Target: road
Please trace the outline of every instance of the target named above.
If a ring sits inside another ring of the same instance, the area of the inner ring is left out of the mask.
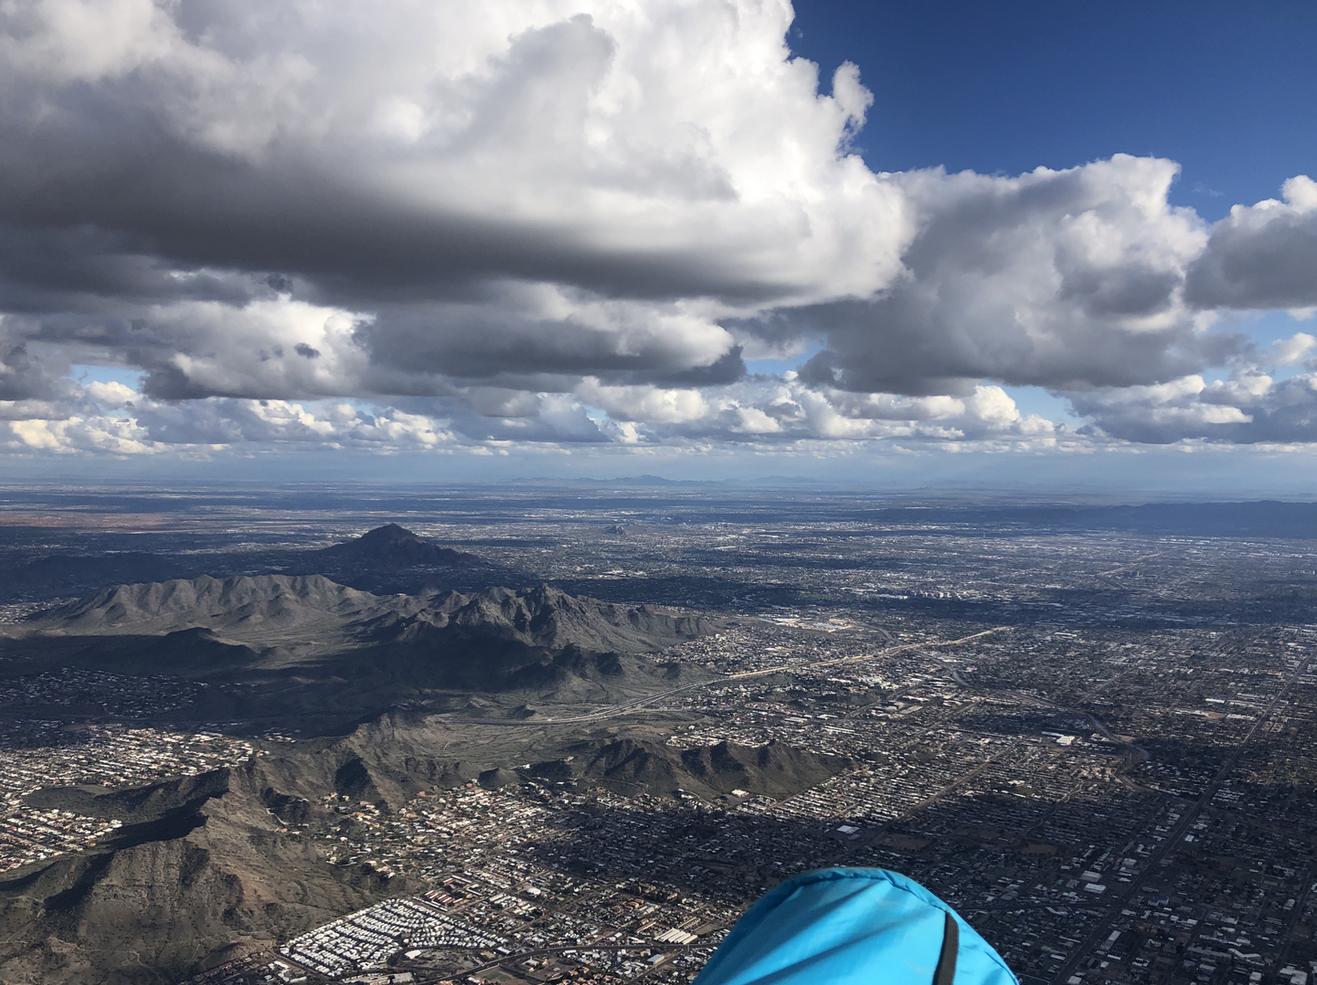
[[[1211,801],[1222,783],[1233,770],[1259,729],[1264,726],[1302,671],[1303,665],[1299,663],[1254,723],[1249,731],[1223,763],[1197,800],[1188,806],[1174,829],[1149,856],[1145,865],[1123,890],[1108,898],[1108,908],[1104,917],[1099,919],[1085,940],[1075,949],[1053,979],[1054,984],[1066,982],[1084,958],[1092,957],[1098,946],[1110,933],[1111,925],[1137,894],[1151,875],[1162,870],[1162,862],[1181,844],[1186,833]]]
[[[685,950],[696,950],[710,947],[708,943],[678,944],[655,942],[646,944],[598,945],[577,943],[548,946],[505,955],[457,974],[464,979],[481,972],[488,971],[510,963],[540,956],[573,952],[616,952],[637,951],[660,952],[679,952]],[[455,976],[451,972],[423,977],[424,971],[415,971],[414,985],[437,985],[455,980]],[[411,963],[401,965],[399,970],[407,970]]]
[[[646,697],[604,707],[591,712],[563,717],[540,717],[524,719],[453,717],[445,720],[457,724],[474,724],[513,727],[538,727],[547,725],[576,724],[606,720],[665,700],[673,696],[703,689],[720,687],[746,680],[778,674],[820,669],[855,663],[917,650],[938,649],[961,645],[998,633],[1009,631],[1011,627],[997,626],[952,640],[926,640],[902,644],[877,651],[809,663],[788,663],[726,675],[672,688]]]

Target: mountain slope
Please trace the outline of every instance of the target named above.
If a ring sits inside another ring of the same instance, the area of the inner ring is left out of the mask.
[[[213,678],[238,678],[258,664],[263,654],[259,648],[222,637],[210,628],[194,627],[164,634],[138,635],[125,634],[96,638],[82,652],[66,657],[68,663],[87,668],[126,674],[163,674],[194,679]]]
[[[542,762],[531,768],[533,774],[556,778],[571,778],[596,783],[623,794],[643,792],[666,797],[680,789],[707,799],[741,790],[776,798],[789,796],[823,782],[851,765],[846,758],[821,754],[773,740],[761,746],[746,746],[728,741],[684,750],[650,739],[624,735],[604,741],[587,741],[567,748],[570,755],[560,760]]]
[[[356,539],[309,553],[317,560],[332,564],[363,565],[371,567],[408,567],[424,565],[466,565],[482,563],[478,556],[436,544],[397,524],[391,523],[368,531]]]
[[[9,985],[33,985],[54,981],[98,982],[107,985],[167,985],[188,976],[206,956],[237,943],[264,945],[370,902],[389,891],[386,883],[373,873],[330,866],[310,842],[285,833],[259,796],[260,780],[249,767],[167,782],[145,791],[130,823],[112,843],[85,854],[65,857],[0,880],[0,980]],[[108,796],[107,814],[118,811],[122,794]]]
[[[625,605],[571,595],[546,585],[529,589],[494,588],[475,593],[448,592],[435,597],[408,613],[387,614],[372,625],[377,639],[392,642],[409,642],[472,639],[500,640],[555,652],[570,646],[586,652],[644,653],[704,634],[714,626],[712,619],[641,605]]]
[[[471,594],[446,593],[409,612],[391,612],[362,624],[380,646],[379,671],[432,682],[433,686],[484,689],[536,689],[574,676],[598,681],[640,670],[632,657],[653,653],[712,630],[714,623],[706,618],[640,606],[629,606],[572,596],[547,586],[524,590],[497,588]]]
[[[674,668],[639,658],[717,629],[719,624],[705,616],[573,596],[546,586],[522,590],[495,588],[472,593],[379,596],[347,587],[320,575],[263,575],[197,579],[119,586],[41,614],[34,623],[38,636],[76,638],[80,665],[263,685],[241,694],[241,706],[208,708],[207,713],[223,718],[277,715],[279,701],[290,711],[310,711],[310,702],[353,719],[436,691],[535,690],[588,681],[600,699],[607,685],[631,676],[643,688],[670,678]]]
[[[126,630],[166,632],[197,627],[223,631],[286,629],[332,621],[342,622],[369,614],[381,602],[376,596],[340,585],[320,575],[277,575],[237,576],[221,579],[205,575],[196,578],[117,586],[41,615],[41,621],[67,631],[95,634]]]

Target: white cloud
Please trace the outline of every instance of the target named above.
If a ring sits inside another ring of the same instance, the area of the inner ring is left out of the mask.
[[[141,394],[132,388],[121,382],[115,381],[91,381],[85,385],[86,395],[95,403],[108,408],[119,408],[131,405],[134,402],[141,399]]]
[[[896,176],[918,221],[918,235],[904,255],[905,274],[895,285],[871,299],[823,305],[804,313],[828,345],[803,371],[804,378],[867,392],[967,393],[982,379],[1043,386],[1136,384],[1182,375],[1220,357],[1232,343],[1203,334],[1209,319],[1187,309],[1180,297],[1184,271],[1206,242],[1206,226],[1192,211],[1170,205],[1167,194],[1178,169],[1174,162],[1120,156],[1060,172],[1042,168],[1014,178],[930,170]],[[787,313],[748,323],[747,332],[795,331],[799,316]]]
[[[698,391],[691,389],[665,389],[647,385],[635,386],[604,386],[591,377],[576,388],[576,393],[582,400],[607,412],[615,421],[641,421],[659,423],[679,423],[699,420],[708,414],[709,408],[704,396]]]
[[[31,419],[0,423],[0,443],[12,450],[50,452],[59,454],[100,453],[124,456],[145,454],[157,449],[147,438],[143,429],[135,421],[106,417],[85,418],[78,415],[59,420]]]
[[[168,59],[188,46],[164,7],[149,0],[45,0],[39,3],[8,3],[0,8],[0,56],[16,70],[62,83],[93,82],[118,77]]]
[[[217,394],[240,396],[291,396],[349,394],[364,389],[367,358],[354,337],[358,328],[372,319],[367,315],[282,297],[252,300],[240,307],[212,301],[185,301],[146,308],[132,326],[141,343],[152,336],[157,352],[144,360],[151,373],[147,385],[154,394],[172,397]]]
[[[1287,366],[1299,364],[1317,352],[1317,337],[1305,332],[1298,332],[1287,339],[1279,340],[1272,344],[1270,353],[1273,364],[1283,366]]]
[[[1267,199],[1250,206],[1235,205],[1227,216],[1213,227],[1208,245],[1189,273],[1189,297],[1201,306],[1246,309],[1302,309],[1317,305],[1317,183],[1307,175],[1298,175],[1283,183],[1283,200]]]
[[[1279,380],[1254,369],[1240,369],[1228,378],[1209,382],[1196,374],[1155,386],[1097,390],[1069,395],[1075,412],[1092,418],[1104,434],[1120,440],[1159,444],[1192,441],[1240,444],[1298,445],[1317,442],[1317,374],[1305,374]]]
[[[1306,367],[1317,345],[1304,331],[1265,350],[1214,328],[1217,308],[1317,306],[1317,183],[1300,174],[1284,184],[1283,199],[1237,207],[1215,226],[1170,201],[1175,162],[1127,156],[1012,176],[874,171],[851,148],[875,103],[854,63],[841,64],[821,91],[817,67],[789,51],[790,3],[779,0],[491,0],[478,6],[428,0],[239,3],[234,0],[11,0],[0,5],[0,129],[21,136],[0,145],[0,413],[10,449],[131,454],[173,448],[251,445],[436,450],[595,445],[783,447],[799,443],[1032,446],[1086,440],[1310,441],[1305,376],[1279,381],[1243,360]],[[1103,434],[1087,439],[1020,410],[1004,387],[1017,383],[1063,391]],[[73,382],[70,367],[89,362],[142,371],[143,385]],[[766,379],[746,375],[746,357],[800,357],[823,344],[801,370]]]
[[[9,123],[31,135],[6,153],[16,194],[38,195],[44,206],[131,233],[152,230],[161,250],[280,252],[309,274],[327,249],[352,249],[368,267],[381,250],[396,265],[398,245],[412,251],[412,277],[460,261],[475,275],[573,281],[592,288],[808,299],[877,290],[895,273],[908,228],[900,193],[843,150],[870,102],[853,65],[837,70],[834,96],[819,96],[815,65],[792,57],[783,40],[793,12],[787,2],[667,0],[489,0],[475,17],[466,5],[409,0],[384,5],[348,0],[328,6],[273,0],[259,8],[235,1],[185,5],[116,0],[110,4],[13,0],[0,60]],[[148,153],[155,183],[139,201],[122,203],[122,168]],[[57,143],[80,161],[76,169],[49,168]],[[109,113],[121,126],[97,125]]]

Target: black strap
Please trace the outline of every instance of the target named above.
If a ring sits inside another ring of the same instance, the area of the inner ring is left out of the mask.
[[[933,981],[933,985],[952,985],[955,973],[959,944],[959,928],[956,919],[950,912],[945,912],[944,937]]]

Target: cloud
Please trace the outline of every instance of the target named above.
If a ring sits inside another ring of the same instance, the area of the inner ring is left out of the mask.
[[[604,410],[613,419],[619,421],[640,421],[658,423],[679,423],[701,420],[709,413],[709,407],[704,395],[694,389],[668,389],[651,386],[604,386],[596,378],[588,378],[577,389],[577,395],[586,403]]]
[[[863,394],[811,387],[796,379],[774,380],[760,378],[697,393],[649,386],[606,387],[589,380],[577,393],[586,402],[607,412],[611,418],[634,425],[627,433],[629,443],[668,444],[702,442],[780,446],[819,442],[889,442],[923,445],[957,441],[997,440],[1030,443],[1053,438],[1057,428],[1040,417],[1022,415],[1012,398],[998,386],[980,386],[965,397],[908,397],[884,394]]]
[[[1055,441],[1057,428],[1041,418],[1022,415],[1009,395],[997,387],[980,387],[967,397],[914,398],[816,390],[797,381],[759,378],[699,391],[650,385],[608,385],[588,378],[573,395],[480,389],[440,398],[412,398],[395,407],[327,399],[299,401],[220,397],[188,401],[161,400],[118,381],[93,381],[82,387],[67,405],[33,405],[20,414],[4,414],[7,405],[0,401],[0,446],[31,453],[101,453],[121,456],[183,451],[343,449],[386,453],[545,446],[708,447],[712,445],[783,447],[844,442],[919,446],[988,441],[1034,447]]]
[[[69,384],[60,376],[60,370],[67,370],[66,366],[53,367],[34,356],[29,346],[22,340],[8,338],[5,329],[5,320],[0,315],[0,401],[21,401],[53,399],[63,396],[69,391]]]
[[[186,405],[151,401],[149,397],[137,403],[132,417],[148,440],[161,445],[289,445],[306,444],[319,448],[364,448],[385,451],[438,448],[454,442],[452,433],[433,418],[393,408],[377,412],[341,402],[329,402],[307,405],[293,401],[221,399]]]
[[[1042,168],[1015,178],[928,170],[896,176],[918,218],[918,232],[903,257],[904,275],[875,297],[824,304],[802,312],[777,312],[743,326],[749,333],[797,332],[799,319],[807,319],[827,344],[801,371],[806,380],[858,391],[925,394],[970,392],[982,379],[1053,387],[1150,383],[1178,376],[1220,360],[1241,342],[1205,332],[1209,319],[1186,308],[1181,295],[1185,269],[1207,241],[1206,226],[1193,211],[1169,205],[1168,192],[1178,169],[1174,162],[1120,156],[1060,172]]]
[[[1317,305],[1317,182],[1306,175],[1297,175],[1284,183],[1282,200],[1267,199],[1252,206],[1235,205],[1227,216],[1213,227],[1207,247],[1189,271],[1188,296],[1191,302],[1205,308],[1223,307],[1241,309],[1299,309]]]
[[[1317,353],[1317,337],[1305,332],[1298,332],[1287,339],[1279,340],[1270,347],[1271,360],[1274,365],[1285,366],[1296,365],[1313,355]]]
[[[139,426],[134,421],[111,418],[88,419],[76,416],[58,420],[34,418],[0,423],[0,446],[13,451],[64,454],[109,454],[121,456],[146,454],[154,450]]]
[[[1075,412],[1090,417],[1101,431],[1112,438],[1143,443],[1166,444],[1189,440],[1238,444],[1306,444],[1317,441],[1317,374],[1303,374],[1278,381],[1258,370],[1242,370],[1226,379],[1209,382],[1194,374],[1161,385],[1098,391],[1070,396]]]
[[[906,227],[900,195],[844,150],[870,103],[852,64],[838,69],[831,96],[819,96],[815,65],[792,57],[783,40],[792,14],[788,3],[748,0],[715,4],[491,0],[475,18],[464,7],[406,0],[383,7],[357,0],[317,7],[277,0],[257,11],[241,3],[169,5],[137,0],[17,0],[3,14],[0,65],[5,131],[26,133],[0,152],[7,179],[0,193],[0,217],[21,230],[98,230],[111,257],[148,253],[183,268],[260,269],[313,279],[340,304],[407,294],[432,298],[460,293],[473,281],[508,279],[569,284],[612,297],[714,296],[744,302],[870,292],[896,271]]]
[[[854,65],[841,65],[823,96],[814,64],[792,57],[784,40],[792,9],[783,2],[490,2],[476,18],[456,5],[347,3],[315,8],[292,2],[175,5],[137,0],[19,0],[0,11],[0,126],[25,137],[0,145],[0,297],[17,318],[5,331],[14,344],[47,343],[88,362],[128,364],[146,371],[146,393],[161,399],[445,396],[471,384],[567,393],[587,376],[618,383],[719,384],[743,375],[740,350],[719,319],[771,306],[870,293],[895,276],[910,229],[903,194],[848,151],[871,102]]]
[[[1266,349],[1214,327],[1217,308],[1315,306],[1317,185],[1302,175],[1285,183],[1284,200],[1237,207],[1215,226],[1169,200],[1177,164],[1128,155],[1014,176],[874,171],[852,148],[874,104],[857,66],[846,61],[827,79],[785,43],[793,12],[787,0],[488,0],[476,16],[463,4],[206,0],[12,0],[0,9],[0,129],[20,136],[0,143],[0,441],[15,452],[131,454],[244,447],[447,451],[541,446],[710,447],[853,445],[1034,447],[1116,441],[1306,441],[1304,376],[1278,382],[1252,365],[1307,366],[1314,344],[1306,332]],[[1082,434],[1020,411],[1006,387],[1033,384],[1064,395],[1094,425]],[[749,358],[812,354],[795,372],[757,376]],[[134,383],[77,382],[79,365],[112,367]],[[1236,376],[1208,383],[1226,365]]]
[[[395,408],[371,410],[344,403],[301,404],[297,402],[217,398],[186,403],[160,402],[118,383],[90,383],[73,410],[58,416],[36,416],[5,422],[0,413],[0,446],[14,451],[63,454],[98,453],[120,456],[157,454],[180,450],[217,451],[232,447],[256,449],[308,447],[358,449],[383,452],[443,449],[455,443],[455,435],[433,418]]]
[[[368,357],[374,376],[371,385],[385,392],[419,393],[444,391],[450,385],[478,384],[534,390],[570,390],[585,375],[625,382],[648,380],[718,382],[737,378],[745,371],[733,336],[707,313],[708,304],[642,302],[602,299],[558,286],[541,285],[505,285],[468,300],[416,306],[386,306],[372,319],[361,322],[354,339]]]

